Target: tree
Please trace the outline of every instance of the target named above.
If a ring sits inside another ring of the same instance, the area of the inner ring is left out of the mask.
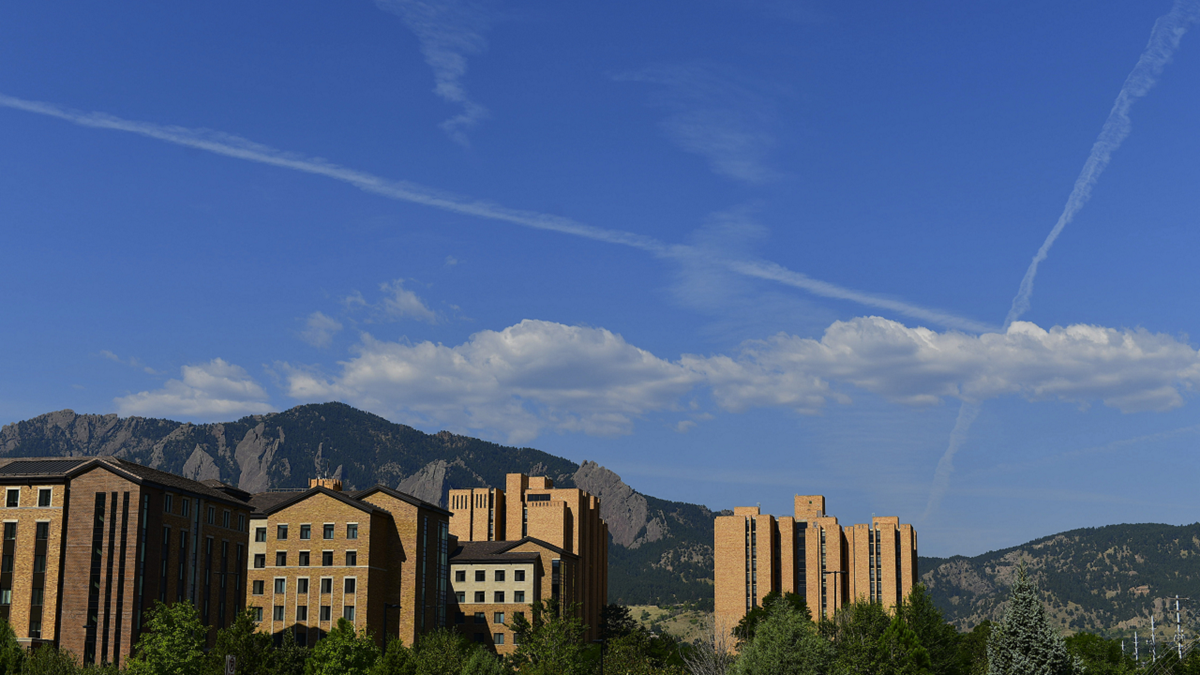
[[[43,644],[31,650],[24,662],[20,671],[22,675],[77,675],[81,669],[77,659],[72,653],[66,650],[60,650],[49,644]]]
[[[253,609],[248,608],[235,616],[234,620],[228,627],[218,631],[215,646],[209,653],[208,672],[214,675],[220,675],[224,672],[225,657],[231,655],[236,659],[236,672],[240,675],[268,675],[271,671],[273,649],[270,635],[259,631]]]
[[[782,595],[776,591],[768,594],[764,597],[761,605],[752,607],[732,631],[739,642],[747,642],[753,639],[756,627],[770,612],[772,606],[778,602],[785,602],[794,609],[804,615],[811,622],[811,613],[808,609],[804,600],[800,595],[790,592]]]
[[[1067,651],[1063,639],[1049,621],[1036,584],[1030,580],[1026,566],[1022,562],[1010,593],[1009,604],[1002,621],[993,628],[988,644],[988,675],[1074,675],[1082,672],[1082,662]]]
[[[18,642],[15,633],[7,620],[0,619],[0,675],[6,675],[20,673],[25,654]]]
[[[1093,634],[1081,632],[1065,638],[1064,643],[1069,653],[1079,658],[1082,662],[1088,675],[1120,675],[1133,672],[1137,665],[1132,657],[1123,653],[1119,641],[1103,638]]]
[[[584,635],[585,629],[573,606],[562,608],[556,600],[543,601],[539,600],[531,606],[532,621],[526,620],[524,616],[518,614],[511,623],[519,647],[511,657],[519,672],[537,675],[578,675],[586,672]]]
[[[851,673],[874,674],[879,667],[882,656],[880,640],[893,622],[880,604],[863,601],[858,601],[847,605],[837,611],[832,620],[822,621],[818,631],[832,640],[838,672]]]
[[[443,628],[423,635],[417,640],[413,650],[416,675],[459,675],[473,648],[464,636],[456,632]]]
[[[503,660],[485,649],[479,647],[470,650],[460,672],[464,675],[508,675],[513,672]]]
[[[310,650],[306,647],[299,645],[296,641],[294,631],[285,629],[282,634],[282,644],[274,650],[272,675],[303,675]]]
[[[390,639],[387,644],[385,652],[376,662],[371,670],[371,675],[416,675],[416,661],[412,650],[407,647],[398,639]]]
[[[942,613],[934,604],[931,596],[922,584],[914,586],[905,602],[897,608],[897,613],[915,633],[920,643],[927,650],[930,660],[930,670],[933,675],[967,675],[970,665],[959,647],[962,637],[956,628],[946,622]]]
[[[136,645],[134,654],[128,661],[128,671],[130,675],[204,675],[206,661],[204,650],[207,628],[202,623],[194,606],[189,602],[178,602],[167,605],[156,601],[146,616],[145,627]]]
[[[743,646],[741,653],[729,671],[735,675],[822,675],[828,673],[834,657],[833,648],[829,641],[818,634],[811,621],[786,601],[772,604],[768,615],[758,623],[753,639]]]
[[[304,675],[367,675],[379,657],[379,650],[370,636],[365,633],[358,633],[353,625],[347,619],[339,618],[335,628],[331,631],[312,648],[304,668]]]
[[[922,645],[916,632],[906,622],[898,611],[888,628],[879,639],[878,653],[879,659],[875,672],[879,675],[930,675],[930,658],[927,651]]]
[[[987,675],[988,671],[987,648],[993,626],[992,621],[984,620],[973,628],[970,632],[962,635],[959,644],[959,653],[961,661],[965,666],[964,675]]]
[[[626,675],[686,675],[681,663],[669,657],[674,654],[674,650],[662,650],[656,643],[665,639],[650,634],[642,629],[625,635],[607,640],[603,646],[605,652],[603,656],[606,671]],[[669,638],[665,640],[671,642]]]
[[[610,640],[629,635],[641,629],[639,622],[634,619],[628,607],[622,605],[610,603],[605,605],[601,612],[601,621],[600,634],[603,639]]]
[[[735,659],[735,640],[728,626],[716,620],[714,616],[710,615],[701,624],[701,637],[682,650],[683,659],[691,675],[725,675]]]

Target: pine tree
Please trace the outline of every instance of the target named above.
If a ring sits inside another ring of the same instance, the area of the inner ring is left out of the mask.
[[[988,644],[988,675],[1075,675],[1083,672],[1082,663],[1068,653],[1063,639],[1049,621],[1037,587],[1030,579],[1023,562],[1019,569],[1016,581],[1012,587],[1008,607],[1003,620],[993,628]]]

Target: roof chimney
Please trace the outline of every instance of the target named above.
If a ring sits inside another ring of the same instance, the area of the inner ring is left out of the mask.
[[[320,487],[339,492],[343,491],[343,485],[341,480],[336,478],[314,478],[309,481],[309,488]]]

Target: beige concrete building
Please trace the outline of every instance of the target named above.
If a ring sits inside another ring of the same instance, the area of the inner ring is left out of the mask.
[[[558,576],[550,575],[550,587],[542,594],[547,598],[555,595],[564,605],[579,604],[583,621],[588,627],[588,640],[599,637],[600,613],[607,600],[608,529],[600,515],[599,498],[577,488],[555,488],[552,479],[515,473],[507,475],[505,489],[489,488],[450,490],[449,504],[452,515],[450,530],[459,543],[498,542],[518,543],[527,539],[561,552],[559,560],[575,560],[560,571]],[[462,590],[452,581],[453,592]]]
[[[0,561],[0,616],[7,619],[22,644],[53,643],[80,656],[85,664],[122,664],[139,637],[144,613],[155,602],[193,602],[207,627],[210,646],[218,629],[229,625],[244,603],[249,507],[246,493],[214,481],[198,482],[113,457],[73,458],[21,458],[0,460],[0,489],[3,493],[3,552]]]
[[[835,517],[826,515],[824,496],[795,496],[794,516],[778,518],[760,513],[759,507],[736,507],[732,516],[717,516],[714,527],[715,586],[715,613],[719,625],[732,629],[751,608],[759,605],[770,592],[796,593],[803,597],[814,618],[829,617],[839,608],[851,601],[867,600],[891,609],[909,594],[918,577],[916,532],[911,525],[900,523],[898,517],[876,517],[871,523],[841,527]]]
[[[250,497],[254,508],[248,576],[250,587],[247,604],[254,608],[261,628],[281,641],[284,631],[292,631],[300,645],[312,645],[344,618],[382,643],[386,635],[411,645],[419,634],[445,626],[449,577],[449,511],[381,485],[348,495],[336,479],[312,480],[308,490],[265,492]]]

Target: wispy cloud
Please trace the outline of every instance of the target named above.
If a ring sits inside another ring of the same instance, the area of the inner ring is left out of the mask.
[[[670,112],[661,124],[669,139],[684,150],[705,157],[714,173],[748,183],[758,183],[777,177],[778,173],[769,167],[767,160],[777,141],[771,130],[774,124],[774,107],[771,100],[741,82],[732,74],[711,66],[693,65],[661,65],[615,76],[615,80],[650,83],[662,86],[662,90],[653,97],[654,104]]]
[[[403,181],[396,181],[340,166],[325,160],[285,152],[238,137],[209,130],[167,126],[127,120],[101,113],[85,113],[62,108],[49,103],[30,101],[0,94],[0,106],[61,119],[85,127],[123,131],[225,156],[327,177],[356,187],[368,193],[461,214],[538,230],[570,235],[610,244],[630,247],[664,259],[693,255],[743,275],[772,281],[820,296],[848,301],[953,328],[978,332],[992,329],[987,324],[895,299],[846,288],[789,270],[777,264],[752,258],[719,258],[685,245],[668,244],[647,236],[620,230],[597,227],[559,216],[505,207],[491,202],[464,197]]]
[[[1076,182],[1061,215],[1032,260],[1018,290],[1005,321],[1006,326],[1016,320],[1028,310],[1038,268],[1063,230],[1090,199],[1093,188],[1110,161],[1112,155],[1120,146],[1133,128],[1129,114],[1134,103],[1149,92],[1176,51],[1183,36],[1194,22],[1200,20],[1200,3],[1195,0],[1175,0],[1171,10],[1156,21],[1149,41],[1139,60],[1125,81]]]
[[[114,362],[127,366],[141,370],[147,374],[156,375],[161,373],[146,365],[138,359],[134,357],[123,359],[113,352],[108,350],[101,350],[100,355],[105,358]]]
[[[335,319],[318,311],[310,314],[306,321],[305,329],[300,334],[301,339],[312,346],[322,348],[330,346],[334,336],[343,329],[343,325]]]
[[[275,409],[269,403],[265,390],[240,367],[218,358],[207,363],[181,367],[181,379],[169,379],[160,390],[144,391],[115,399],[120,414],[143,416],[180,416],[205,419],[224,418],[238,415],[268,413]]]
[[[467,148],[470,144],[466,133],[489,115],[487,109],[470,98],[462,81],[466,73],[468,56],[481,53],[487,46],[483,36],[490,24],[489,14],[481,4],[467,0],[375,0],[378,7],[399,17],[418,39],[423,56],[433,72],[435,81],[434,93],[448,102],[461,106],[462,111],[439,125],[455,142]]]
[[[438,323],[439,318],[415,292],[404,288],[404,280],[398,279],[391,282],[381,284],[380,289],[385,295],[379,306],[382,316],[392,320],[411,318],[433,324]]]

